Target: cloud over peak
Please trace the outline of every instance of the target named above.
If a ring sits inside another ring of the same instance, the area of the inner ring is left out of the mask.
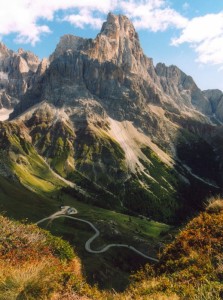
[[[8,0],[1,3],[0,18],[0,35],[3,36],[13,33],[17,35],[16,41],[21,42],[34,44],[39,41],[42,34],[50,33],[52,29],[46,23],[46,21],[56,21],[55,14],[60,14],[62,11],[64,16],[58,19],[68,22],[78,27],[82,28],[87,25],[89,25],[95,28],[100,28],[108,12],[115,10],[130,17],[138,29],[148,29],[154,31],[162,31],[167,29],[168,27],[173,26],[180,28],[184,27],[187,20],[173,9],[169,8],[165,0],[100,0],[83,0],[79,1],[75,0],[52,0],[48,1],[42,0],[35,1],[29,0]]]
[[[161,31],[165,31],[168,27],[184,28],[187,23],[187,19],[181,15],[175,10],[170,8],[166,3],[166,1],[158,0],[148,0],[146,1],[120,1],[120,6],[123,12],[130,18],[131,18],[136,28],[141,29],[146,29],[150,30],[154,32]]]
[[[88,26],[99,29],[106,18],[107,12],[114,11],[126,15],[131,19],[138,30],[142,29],[146,29],[153,32],[165,31],[170,28],[174,28],[178,30],[179,36],[171,40],[171,45],[175,46],[179,46],[185,43],[192,47],[197,54],[197,59],[200,63],[209,64],[216,64],[223,65],[223,12],[215,13],[189,19],[172,7],[169,0],[83,0],[79,1],[75,0],[35,0],[9,0],[1,2],[0,19],[0,37],[6,36],[13,33],[16,37],[14,42],[21,43],[29,43],[33,45],[40,41],[42,35],[51,33],[54,28],[54,22],[67,22],[74,26],[81,28]],[[188,1],[181,5],[182,12],[192,7],[191,6]]]

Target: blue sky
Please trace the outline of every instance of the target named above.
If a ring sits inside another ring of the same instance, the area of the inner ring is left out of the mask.
[[[223,0],[124,0],[35,0],[9,0],[1,2],[0,19],[0,40],[13,50],[20,48],[32,51],[42,58],[50,55],[53,51],[61,36],[67,33],[89,38],[94,38],[99,31],[109,11],[127,15],[133,22],[139,35],[142,47],[146,55],[153,58],[154,63],[163,62],[168,65],[174,64],[193,77],[201,89],[216,88],[223,89]]]

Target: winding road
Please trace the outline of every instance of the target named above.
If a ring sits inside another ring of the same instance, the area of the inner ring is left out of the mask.
[[[85,250],[90,253],[98,254],[106,252],[108,250],[113,247],[118,247],[127,248],[133,251],[139,255],[149,260],[154,262],[158,262],[159,260],[150,256],[147,255],[138,250],[134,247],[130,245],[124,244],[110,244],[106,246],[100,250],[92,250],[91,248],[91,244],[100,234],[99,230],[90,222],[86,220],[78,218],[71,216],[73,214],[77,214],[78,212],[75,208],[68,206],[64,206],[61,210],[53,214],[48,217],[42,219],[36,223],[37,225],[43,222],[48,220],[52,221],[55,219],[63,217],[63,218],[67,218],[85,223],[89,225],[95,232],[95,234],[85,242]]]

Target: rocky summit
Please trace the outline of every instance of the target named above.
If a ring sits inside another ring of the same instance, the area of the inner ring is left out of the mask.
[[[34,53],[24,51],[23,49],[19,49],[17,53],[14,52],[8,49],[4,44],[0,43],[0,97],[0,107],[9,108],[13,108],[15,105],[31,86],[33,78],[37,70],[38,65],[40,64],[38,57],[33,54]]]
[[[1,175],[14,182],[19,182],[27,188],[37,192],[47,192],[60,188],[67,193],[79,199],[99,206],[151,217],[156,220],[172,223],[178,222],[201,207],[207,196],[221,192],[223,187],[223,178],[222,174],[223,160],[222,147],[223,95],[221,91],[215,90],[201,91],[192,78],[175,66],[167,66],[161,62],[154,67],[152,59],[145,56],[141,47],[138,35],[128,18],[121,15],[117,16],[110,13],[100,32],[95,39],[85,39],[70,35],[63,36],[49,59],[40,60],[33,54],[20,49],[16,54],[0,43],[0,108],[13,109],[9,121],[0,122],[0,155]]]

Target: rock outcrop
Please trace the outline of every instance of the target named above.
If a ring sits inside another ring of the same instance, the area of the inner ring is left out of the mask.
[[[223,95],[222,91],[215,89],[217,90],[207,90],[203,91],[203,95],[209,100],[211,106],[212,112],[216,118],[222,122],[223,122]]]
[[[0,43],[0,95],[0,103],[1,107],[12,108],[20,101],[22,97],[32,85],[34,77],[40,63],[38,57],[32,53],[28,51],[24,51],[23,49],[19,49],[17,53],[10,50],[2,43]]]
[[[17,98],[11,97],[9,94],[8,95],[4,89],[2,90],[0,90],[0,109],[4,108],[8,109],[12,109],[19,101]]]
[[[83,38],[70,35],[65,35],[60,38],[60,41],[57,46],[53,54],[51,55],[50,56],[49,61],[51,62],[56,59],[62,55],[67,51],[74,52],[81,50],[81,49],[87,41],[88,40]]]
[[[212,113],[211,104],[209,100],[205,96],[195,83],[192,77],[187,75],[183,72],[177,67],[172,65],[168,67],[161,63],[156,65],[156,72],[159,77],[164,93],[168,94],[174,101],[178,108],[186,110],[190,109],[191,110],[195,109],[204,114],[210,116]]]

